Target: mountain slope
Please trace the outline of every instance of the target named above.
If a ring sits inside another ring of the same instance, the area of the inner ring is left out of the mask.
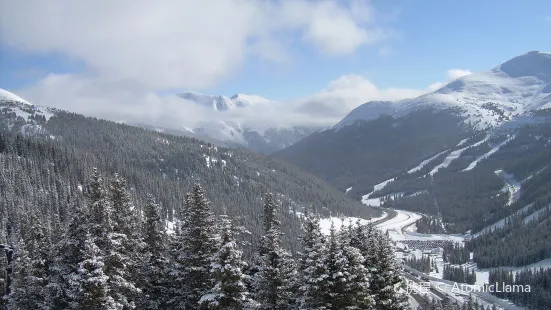
[[[327,130],[316,133],[282,151],[276,152],[273,156],[280,159],[285,160],[321,177],[343,191],[347,188],[353,187],[349,194],[358,199],[364,194],[372,191],[374,185],[402,173],[406,170],[416,166],[422,161],[456,145],[463,139],[474,134],[473,130],[462,124],[459,118],[448,110],[426,109],[410,113],[408,117],[396,118],[386,115],[370,121],[359,121],[349,126],[345,126],[337,130]]]
[[[321,128],[305,126],[280,126],[274,121],[271,125],[264,124],[259,129],[257,121],[251,119],[258,111],[254,113],[246,109],[256,108],[277,103],[268,99],[254,95],[236,94],[230,97],[219,95],[208,95],[195,92],[187,92],[176,95],[182,99],[207,109],[212,118],[199,121],[192,125],[183,123],[176,127],[161,127],[148,124],[134,124],[145,129],[168,132],[178,135],[197,138],[211,142],[221,146],[245,148],[265,154],[270,154],[293,144]]]
[[[445,109],[455,109],[464,118],[464,122],[479,130],[495,126],[529,111],[551,107],[551,53],[532,51],[514,58],[488,71],[468,75],[458,79],[431,93],[414,98],[393,102],[368,102],[355,109],[333,128],[337,129],[352,124],[358,120],[371,120],[382,114],[387,114],[399,117],[407,115],[413,111],[429,107]]]
[[[3,89],[0,89],[0,101],[3,102],[18,102],[26,104],[31,104],[20,97],[10,92]]]
[[[368,102],[351,111],[344,119],[330,129],[318,133],[284,150],[277,152],[274,156],[288,161],[323,178],[343,190],[353,185],[353,195],[361,195],[371,192],[371,186],[393,177],[439,153],[452,148],[462,140],[475,134],[494,128],[513,127],[536,121],[531,112],[549,107],[551,103],[551,53],[530,52],[514,58],[490,70],[462,77],[431,93],[414,98],[391,102]]]
[[[366,217],[377,216],[379,212],[347,197],[316,177],[307,174],[290,165],[247,150],[216,147],[196,139],[174,136],[117,123],[101,120],[63,111],[39,107],[11,100],[0,101],[0,134],[22,146],[19,156],[31,156],[30,160],[39,161],[46,167],[51,164],[40,159],[41,150],[47,150],[68,156],[56,164],[56,172],[66,185],[74,188],[85,185],[92,167],[98,167],[105,175],[118,172],[129,180],[130,186],[142,195],[149,192],[157,197],[163,208],[163,212],[169,220],[181,211],[185,193],[197,179],[203,184],[217,213],[227,212],[231,216],[242,219],[245,226],[251,231],[253,236],[258,236],[261,229],[261,198],[264,192],[272,190],[284,204],[283,225],[295,232],[285,237],[288,244],[296,244],[300,216],[305,206],[312,205],[324,215],[342,214]],[[0,152],[12,152],[12,150],[3,149],[0,145]],[[47,118],[42,111],[50,112]],[[33,131],[27,128],[40,128]]]
[[[366,104],[351,112],[347,118],[331,129],[319,132],[288,148],[274,154],[274,157],[286,160],[323,178],[351,196],[362,200],[364,204],[418,212],[426,215],[416,224],[417,231],[423,233],[472,233],[475,238],[469,245],[475,256],[475,260],[485,267],[522,266],[551,257],[548,241],[551,236],[548,227],[551,204],[551,187],[549,182],[551,150],[551,112],[548,93],[551,73],[551,56],[545,53],[531,52],[515,58],[489,71],[473,74],[455,81],[432,93],[417,98],[389,103],[390,110],[378,115],[381,103],[375,103],[373,110]]]

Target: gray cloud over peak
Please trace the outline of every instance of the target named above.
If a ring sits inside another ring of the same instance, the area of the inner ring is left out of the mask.
[[[50,74],[35,85],[23,90],[17,94],[35,104],[55,107],[88,115],[119,121],[148,124],[175,128],[192,127],[206,122],[229,121],[245,124],[259,130],[277,126],[317,126],[321,127],[330,126],[341,120],[346,114],[359,105],[368,101],[396,100],[414,97],[434,90],[434,85],[444,85],[444,82],[432,84],[425,89],[403,89],[397,88],[381,89],[360,75],[354,74],[344,75],[331,82],[323,89],[312,95],[283,102],[268,102],[242,108],[236,108],[221,112],[216,112],[211,107],[198,105],[194,102],[172,95],[161,96],[154,92],[148,91],[139,84],[127,82],[115,83],[108,83],[84,76],[67,74],[61,75]],[[458,76],[457,70],[449,70],[448,81]]]

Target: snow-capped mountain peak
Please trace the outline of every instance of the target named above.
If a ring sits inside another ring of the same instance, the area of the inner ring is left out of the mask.
[[[226,111],[232,109],[236,107],[244,107],[267,103],[272,102],[267,99],[260,96],[254,95],[236,94],[230,97],[228,97],[221,95],[209,95],[191,91],[183,93],[177,95],[186,100],[192,101],[199,105],[207,107],[212,107],[216,111]]]
[[[476,129],[482,129],[497,126],[515,117],[530,111],[547,108],[551,108],[551,53],[532,51],[516,57],[490,70],[471,74],[458,79],[433,92],[412,99],[408,99],[392,102],[368,102],[355,109],[333,128],[338,129],[352,124],[358,120],[368,120],[376,118],[383,114],[388,114],[398,117],[406,115],[415,110],[428,107],[443,109],[451,108],[459,111],[464,118],[464,122]]]
[[[10,101],[19,102],[30,105],[31,103],[12,93],[6,90],[0,88],[0,102],[5,101]]]
[[[526,77],[533,77],[538,78],[544,81],[551,82],[551,53],[532,51],[516,57],[504,63],[493,70],[497,72],[500,71],[513,78]]]
[[[244,146],[256,151],[266,153],[270,153],[279,150],[292,144],[320,129],[316,127],[302,127],[298,126],[286,127],[280,127],[274,126],[270,127],[260,126],[251,119],[235,117],[232,113],[224,113],[231,110],[236,111],[245,111],[249,108],[278,103],[257,95],[250,95],[238,93],[230,97],[219,95],[208,95],[195,92],[186,92],[177,95],[183,99],[193,102],[198,105],[213,109],[218,114],[210,120],[205,120],[195,124],[193,128],[186,130],[188,132],[192,132],[199,136],[208,137],[231,145]]]
[[[264,98],[260,96],[254,95],[238,94],[236,94],[229,98],[234,101],[238,106],[246,106],[251,105],[266,104],[272,102],[271,100]]]
[[[216,111],[224,111],[233,108],[235,104],[230,98],[223,96],[219,95],[215,96],[211,95],[207,95],[196,92],[186,92],[177,95],[183,99],[188,100],[194,102],[199,105],[207,107],[212,107]]]

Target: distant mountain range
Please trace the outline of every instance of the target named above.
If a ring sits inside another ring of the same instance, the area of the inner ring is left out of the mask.
[[[413,111],[429,107],[440,109],[455,109],[462,118],[465,123],[476,129],[484,129],[497,126],[533,110],[551,108],[551,53],[532,51],[512,59],[488,71],[468,75],[458,79],[433,92],[411,99],[389,102],[368,102],[358,107],[351,112],[333,128],[337,129],[347,125],[351,125],[360,120],[366,121],[378,118],[382,113],[398,117],[407,115]]]
[[[551,199],[547,177],[551,174],[551,53],[533,51],[514,58],[490,70],[462,77],[431,93],[411,99],[389,102],[368,102],[356,108],[333,127],[315,133],[289,147],[273,154],[277,158],[288,161],[305,170],[324,179],[342,191],[371,205],[378,205],[420,212],[434,216],[445,223],[432,226],[433,232],[446,228],[451,232],[477,231],[533,203],[537,205],[536,210],[544,208]]]
[[[252,106],[260,104],[268,104],[273,101],[259,96],[253,95],[236,94],[230,97],[219,95],[207,95],[196,92],[186,92],[177,95],[184,99],[192,101],[196,103],[208,107],[212,107],[216,111],[226,111],[234,108]]]
[[[184,200],[186,191],[198,180],[204,185],[211,204],[218,214],[226,213],[236,220],[242,219],[245,227],[251,232],[246,238],[257,238],[261,230],[262,195],[268,191],[274,192],[285,208],[281,214],[282,225],[293,234],[284,236],[287,244],[295,244],[300,232],[300,220],[305,208],[314,205],[321,214],[328,217],[332,214],[342,214],[347,216],[378,217],[382,212],[364,206],[358,201],[346,196],[320,179],[306,173],[289,164],[275,160],[271,157],[244,149],[227,148],[208,144],[202,141],[85,116],[57,109],[34,105],[7,91],[0,90],[0,159],[2,175],[0,179],[0,202],[9,199],[14,202],[0,206],[12,206],[21,214],[25,214],[27,205],[33,205],[56,212],[49,204],[55,201],[65,208],[72,205],[66,195],[56,191],[81,188],[88,183],[89,172],[96,166],[105,176],[117,172],[127,177],[133,199],[142,200],[148,192],[156,196],[168,221],[172,219],[172,214],[178,214]],[[29,168],[31,164],[36,166],[36,182],[23,183],[21,177],[27,173],[7,162],[16,162]],[[4,185],[6,179],[26,184],[16,188]],[[22,203],[23,199],[39,199],[42,203]],[[48,181],[40,181],[39,173],[47,176]]]
[[[293,144],[321,128],[308,126],[276,126],[261,129],[256,127],[253,122],[241,121],[235,121],[229,113],[236,109],[244,109],[265,105],[274,104],[274,101],[255,95],[236,94],[230,97],[219,95],[208,95],[195,92],[185,92],[176,96],[204,107],[211,109],[214,114],[212,120],[205,120],[192,127],[184,125],[178,128],[164,128],[147,124],[139,124],[144,128],[197,138],[224,146],[235,147],[244,147],[260,153],[269,154],[287,147]]]

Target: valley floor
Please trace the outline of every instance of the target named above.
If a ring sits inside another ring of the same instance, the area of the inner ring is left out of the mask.
[[[453,285],[454,282],[442,279],[443,275],[444,263],[441,252],[436,253],[428,250],[411,249],[405,244],[411,241],[449,241],[461,243],[470,235],[450,234],[425,234],[417,233],[415,227],[415,223],[422,218],[422,214],[401,210],[395,210],[396,216],[383,221],[376,225],[377,228],[388,233],[391,238],[395,241],[398,249],[397,254],[397,258],[401,259],[407,256],[414,256],[420,258],[425,254],[430,253],[437,267],[438,271],[432,271],[429,273],[422,273],[406,266],[403,266],[407,272],[417,276],[408,275],[407,278],[411,281],[416,281],[420,283],[427,280],[431,285],[431,289],[426,293],[432,298],[436,298],[440,299],[445,295],[460,302],[464,302],[468,297],[470,289],[475,291],[477,286],[480,287],[488,282],[489,270],[483,269],[478,269],[471,263],[464,264],[475,268],[476,272],[476,282],[473,286],[465,284],[466,289],[459,292]],[[505,309],[519,310],[523,308],[484,292],[475,292],[473,297],[485,305],[496,305]],[[546,268],[551,267],[551,258],[528,266],[512,268],[505,268],[509,270],[521,270],[525,268],[531,268],[536,269],[541,267]]]

